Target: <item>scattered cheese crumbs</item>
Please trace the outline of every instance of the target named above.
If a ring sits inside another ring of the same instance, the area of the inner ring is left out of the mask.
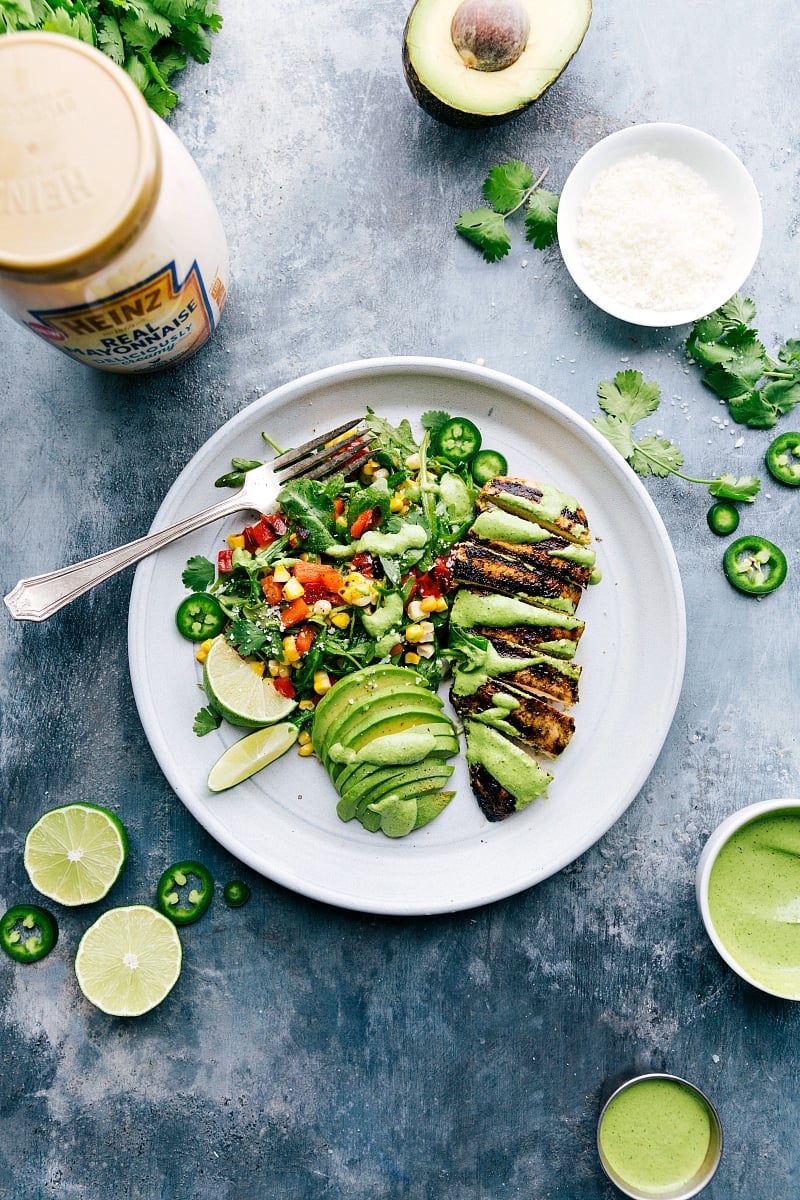
[[[670,311],[700,304],[716,280],[720,279],[730,259],[736,230],[719,197],[701,176],[681,162],[646,153],[628,158],[600,172],[589,188],[578,215],[577,234],[583,264],[591,276],[610,296],[635,308]]]

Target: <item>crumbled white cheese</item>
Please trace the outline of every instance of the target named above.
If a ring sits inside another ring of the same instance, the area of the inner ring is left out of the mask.
[[[609,296],[636,308],[664,311],[675,310],[700,304],[726,268],[733,250],[735,226],[719,197],[699,174],[681,162],[647,153],[628,158],[600,172],[588,189],[577,218],[577,237],[584,268]]]

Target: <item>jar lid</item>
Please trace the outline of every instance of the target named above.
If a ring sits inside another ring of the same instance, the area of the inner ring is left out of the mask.
[[[0,274],[37,281],[73,278],[98,270],[126,246],[152,213],[160,187],[161,159],[155,123],[142,94],[125,72],[102,53],[74,38],[43,32],[10,33],[0,37]]]

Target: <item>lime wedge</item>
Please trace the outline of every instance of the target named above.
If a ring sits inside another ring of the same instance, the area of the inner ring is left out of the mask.
[[[213,642],[204,664],[204,686],[209,699],[229,723],[238,726],[258,729],[284,719],[296,706],[297,701],[282,695],[269,677],[262,678],[221,636]]]
[[[38,891],[61,904],[71,906],[92,903],[104,897],[116,881],[127,858],[128,843],[124,826],[114,814],[101,806],[85,803],[74,803],[52,809],[42,815],[27,835],[24,851],[24,864],[32,884]]]
[[[167,996],[181,974],[182,946],[175,925],[167,918],[147,905],[135,905],[108,909],[85,932],[79,944],[75,962],[75,969],[79,985],[86,998],[102,1011],[114,1016],[139,1016],[155,1007]]]
[[[257,730],[241,739],[226,750],[213,766],[208,778],[208,788],[214,792],[220,792],[234,786],[250,777],[286,752],[297,741],[298,731],[295,725],[286,722]]]

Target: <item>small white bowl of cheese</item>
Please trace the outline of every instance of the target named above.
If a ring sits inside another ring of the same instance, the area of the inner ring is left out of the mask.
[[[648,123],[625,128],[599,141],[575,164],[561,192],[558,211],[558,239],[565,265],[576,285],[599,308],[617,318],[640,326],[667,327],[690,323],[712,312],[743,287],[759,255],[763,226],[761,203],[754,181],[738,157],[719,140],[699,130],[673,123]]]

